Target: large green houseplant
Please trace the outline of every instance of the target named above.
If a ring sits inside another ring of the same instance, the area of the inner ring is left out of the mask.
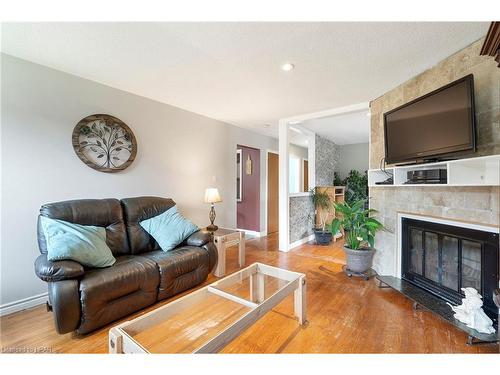
[[[343,185],[346,186],[345,199],[348,203],[353,204],[359,200],[365,200],[365,206],[368,199],[368,183],[367,172],[361,173],[356,170],[351,170],[345,180]]]
[[[334,186],[345,186],[345,201],[351,204],[358,200],[363,199],[367,202],[368,196],[368,185],[367,170],[363,173],[353,169],[349,173],[347,177],[342,180],[337,172],[334,172],[334,180],[333,182]]]
[[[347,202],[338,203],[334,203],[335,211],[340,215],[331,222],[331,234],[336,235],[342,228],[345,233],[345,239],[344,250],[346,254],[347,262],[347,270],[358,273],[363,273],[367,271],[371,268],[374,249],[375,236],[377,232],[384,229],[383,225],[376,219],[370,216],[378,211],[371,209],[365,209],[366,199],[360,199],[351,204]]]
[[[322,245],[327,245],[331,243],[332,237],[330,230],[326,228],[326,221],[328,217],[329,212],[328,211],[331,206],[331,201],[330,197],[326,191],[322,190],[318,187],[314,187],[314,188],[310,190],[310,197],[315,209],[319,222],[314,226],[313,230],[315,235],[316,243]]]

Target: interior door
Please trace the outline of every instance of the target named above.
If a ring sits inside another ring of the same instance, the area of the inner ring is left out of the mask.
[[[268,173],[267,200],[267,233],[269,234],[278,232],[279,226],[279,158],[278,154],[273,153],[269,152],[267,161]]]

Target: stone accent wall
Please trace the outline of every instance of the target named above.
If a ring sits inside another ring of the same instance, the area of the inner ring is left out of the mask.
[[[481,39],[406,82],[400,85],[371,102],[371,135],[370,168],[378,168],[380,160],[384,155],[384,145],[383,114],[388,111],[406,103],[462,77],[472,73],[474,75],[476,119],[477,123],[478,151],[475,156],[500,154],[500,70],[494,60],[487,56],[478,55],[484,39]]]
[[[494,60],[479,54],[483,40],[480,40],[442,61],[435,66],[404,83],[371,102],[371,125],[370,168],[378,168],[380,160],[384,155],[383,113],[388,111],[468,74],[474,74],[478,151],[474,156],[500,154],[500,70]],[[380,187],[370,188],[370,206],[380,211],[379,217],[389,231],[378,234],[376,241],[376,253],[374,259],[374,269],[381,274],[393,274],[396,250],[397,211],[496,225],[500,224],[500,187],[439,187],[423,186],[421,187]]]
[[[340,154],[339,147],[335,143],[316,134],[315,139],[315,164],[316,186],[328,186],[333,185],[334,173],[340,158]]]
[[[315,139],[315,169],[316,177],[315,186],[328,186],[333,184],[334,173],[340,158],[340,153],[339,148],[335,143],[316,134]],[[290,243],[292,243],[313,234],[312,230],[314,217],[314,207],[309,196],[298,196],[296,197],[290,197],[289,204],[289,213],[290,221],[289,225]]]
[[[295,197],[290,197],[289,209],[290,221],[289,225],[290,243],[294,242],[313,234],[312,228],[314,216],[314,207],[309,196],[299,196]]]

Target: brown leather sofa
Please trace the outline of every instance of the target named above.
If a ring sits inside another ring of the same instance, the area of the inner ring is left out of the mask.
[[[119,200],[115,199],[91,199],[67,201],[42,205],[39,215],[83,225],[101,226],[106,228],[106,241],[116,259],[116,263],[112,267],[98,269],[86,268],[76,262],[70,260],[53,262],[47,260],[47,251],[46,242],[39,220],[38,227],[38,242],[41,255],[35,260],[35,271],[37,276],[48,283],[49,306],[54,314],[56,328],[59,333],[67,333],[75,330],[80,334],[85,334],[136,311],[202,283],[217,263],[217,251],[208,232],[198,231],[175,249],[167,252],[162,251],[154,239],[140,226],[138,222],[159,215],[176,204],[172,199],[153,197],[138,197]]]

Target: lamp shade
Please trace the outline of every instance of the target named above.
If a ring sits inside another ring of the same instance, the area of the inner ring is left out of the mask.
[[[205,192],[204,202],[207,203],[213,203],[222,202],[222,200],[220,196],[217,188],[207,188]]]

